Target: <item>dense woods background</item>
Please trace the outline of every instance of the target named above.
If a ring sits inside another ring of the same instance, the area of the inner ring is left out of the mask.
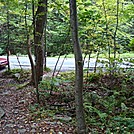
[[[116,50],[116,53],[130,52],[133,48],[133,40],[134,30],[133,32],[134,24],[133,20],[134,16],[133,5],[133,1],[129,0],[118,0],[120,1],[112,0],[113,1],[105,0],[101,0],[93,1],[85,0],[87,1],[78,0],[77,3],[78,12],[79,30],[79,37],[82,47],[84,53],[90,53],[90,51],[98,51],[101,53],[105,53],[109,51],[112,53]],[[1,28],[0,32],[1,36],[0,41],[1,39],[0,46],[0,53],[6,54],[7,45],[12,55],[13,54],[19,53],[23,54],[27,54],[27,45],[26,36],[28,31],[31,39],[33,38],[32,31],[33,31],[32,26],[33,21],[32,10],[32,1],[30,0],[20,1],[22,0],[7,0],[0,2],[1,12],[1,22],[0,26]],[[49,0],[48,3],[47,27],[46,34],[47,38],[46,39],[46,51],[49,56],[58,55],[59,53],[63,54],[68,53],[72,53],[72,49],[70,33],[69,12],[69,0],[63,0],[65,1],[59,0],[55,1]],[[39,3],[35,0],[34,3],[34,14],[35,14]],[[27,24],[24,22],[26,17]]]

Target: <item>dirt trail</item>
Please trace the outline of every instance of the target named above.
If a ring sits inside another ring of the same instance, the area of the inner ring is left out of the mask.
[[[35,126],[34,122],[28,120],[29,116],[28,111],[29,100],[31,103],[30,91],[27,87],[27,89],[20,90],[16,90],[16,89],[14,86],[18,84],[14,80],[10,78],[6,79],[2,78],[1,80],[0,78],[0,107],[5,111],[5,115],[1,118],[0,123],[0,134],[16,134],[20,133],[37,132],[35,131],[39,128],[35,127]]]
[[[38,134],[36,133],[43,134],[50,134],[50,132],[51,130],[55,132],[57,134],[73,134],[72,130],[71,130],[70,126],[69,126],[58,121],[52,121],[49,117],[48,119],[46,114],[46,118],[34,121],[31,118],[31,116],[29,112],[29,106],[34,103],[35,99],[33,96],[31,91],[34,89],[29,86],[26,87],[26,88],[18,90],[16,88],[19,83],[15,80],[12,78],[3,78],[1,74],[0,79],[0,108],[4,110],[5,114],[0,120],[0,134]]]

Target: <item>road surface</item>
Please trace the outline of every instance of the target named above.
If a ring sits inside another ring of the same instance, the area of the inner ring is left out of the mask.
[[[19,59],[18,61],[16,56],[11,56],[9,57],[10,63],[10,65],[11,69],[18,68],[20,68],[19,63],[20,62],[21,67],[24,69],[30,68],[30,62],[28,57],[19,57]],[[63,65],[62,66],[61,70],[73,70],[75,66],[75,62],[74,58],[66,58],[64,61]],[[52,69],[54,69],[55,66],[58,58],[52,58],[48,57],[47,60],[46,66]],[[60,58],[60,59],[57,65],[57,69],[59,69],[62,63],[64,58]],[[90,62],[90,67],[94,67],[95,65],[95,59],[91,59]],[[84,65],[85,69],[88,65],[88,63],[86,58]],[[98,63],[97,67],[98,66],[102,66],[102,64]],[[6,56],[0,56],[1,57],[6,58]]]
[[[15,56],[10,56],[9,58],[10,62],[10,65],[11,69],[20,68],[19,63],[20,62],[21,67],[24,69],[29,69],[31,68],[29,58],[25,56],[25,57],[20,56],[18,60],[17,61],[17,57]],[[64,61],[63,65],[62,66],[61,71],[74,70],[75,66],[75,62],[74,58],[66,58]],[[47,61],[46,66],[53,70],[56,64],[58,58],[53,58],[47,57]],[[92,70],[95,66],[95,63],[96,59],[92,58],[90,60],[90,67]],[[57,70],[59,69],[62,63],[64,58],[60,58],[60,59],[57,65]],[[88,66],[88,59],[86,59],[84,63],[84,68],[87,68]],[[101,68],[105,66],[105,65],[101,63],[97,63],[97,67],[101,67]],[[129,65],[121,64],[120,63],[120,67],[123,68],[129,67]],[[6,58],[6,56],[0,56],[1,57]],[[99,59],[101,60],[105,60],[106,62],[106,59]]]

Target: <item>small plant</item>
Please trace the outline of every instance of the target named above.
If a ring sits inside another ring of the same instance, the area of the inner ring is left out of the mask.
[[[57,78],[51,78],[53,79],[49,78],[46,78],[46,79],[40,82],[39,87],[39,88],[43,90],[48,91],[47,93],[52,94],[51,93],[53,92],[51,91],[57,91],[59,88],[61,80]],[[49,94],[47,94],[47,95],[48,95]]]
[[[12,75],[16,73],[20,73],[24,70],[18,69],[13,69],[8,71],[7,69],[4,73],[4,75],[8,75],[12,74]]]
[[[1,47],[0,50],[0,55],[2,55],[4,51]]]
[[[44,69],[44,71],[49,72],[51,71],[51,69],[47,67]]]
[[[90,73],[88,77],[86,77],[86,81],[90,82],[94,82],[99,80],[99,79],[102,75],[98,73]]]
[[[35,105],[30,105],[29,108],[30,113],[32,121],[33,120],[38,120],[48,117],[53,117],[55,113],[55,111],[47,109],[46,111],[45,107],[42,107],[38,104],[33,104]]]
[[[63,72],[59,74],[61,75],[57,77],[60,78],[62,81],[67,82],[68,81],[69,82],[74,81],[75,77],[75,75],[74,71],[71,71],[67,72]]]

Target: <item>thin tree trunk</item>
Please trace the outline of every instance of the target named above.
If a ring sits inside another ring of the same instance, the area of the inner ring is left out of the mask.
[[[28,56],[30,61],[31,67],[32,76],[31,77],[31,82],[34,86],[35,84],[35,72],[34,74],[35,70],[35,67],[34,62],[32,57],[31,46],[31,42],[28,34],[27,38],[28,42],[27,43],[28,47],[27,45],[28,49],[27,47],[28,51],[27,49],[28,53]]]
[[[99,47],[99,50],[97,52],[96,61],[95,62],[94,73],[96,73],[97,69],[97,65],[99,57],[100,49]]]
[[[36,67],[37,66],[33,65],[33,63],[34,62],[31,62],[32,64],[30,64],[34,66],[31,67],[33,67],[32,70],[32,77],[34,80],[34,84],[36,89],[36,93],[37,103],[41,102],[40,101],[38,87],[37,78]],[[33,23],[33,31],[34,41],[33,39],[34,43],[34,48],[35,52],[34,50],[34,56],[36,56],[36,51],[35,38],[36,34],[35,31],[36,27],[35,22],[35,12],[34,14],[35,10],[35,7],[34,0],[32,0],[32,9]],[[32,56],[31,55],[29,55],[31,60],[32,61]],[[31,52],[29,48],[29,53],[30,54],[30,53]],[[31,47],[30,46],[30,48],[31,48]]]
[[[7,54],[8,68],[8,72],[10,69],[9,56],[10,52],[9,47],[10,49],[10,38],[9,25],[9,0],[7,0],[7,45],[6,50]]]
[[[45,11],[47,4],[47,0],[39,0],[38,4],[38,8],[36,14],[35,29],[35,37],[34,41],[35,45],[35,54],[36,70],[36,78],[37,78],[36,80],[39,85],[39,81],[43,80],[42,79],[43,73],[44,53],[43,54],[44,50],[44,46],[42,44],[42,39],[44,27],[46,19],[45,16],[46,18],[46,11],[45,13],[46,9]]]
[[[116,36],[118,28],[119,18],[119,0],[117,0],[117,4],[116,15],[116,26],[114,34],[114,58],[116,58]]]
[[[105,5],[105,0],[102,0],[102,4],[104,11],[104,15],[106,23],[106,36],[107,40],[109,40],[108,37],[108,28],[109,28],[108,24],[107,13]],[[109,63],[110,75],[111,73],[111,50],[109,41],[107,41],[108,45],[108,55]]]
[[[23,70],[19,59],[19,55],[16,54],[16,57],[20,67],[21,71]]]
[[[32,56],[31,47],[31,43],[29,35],[30,32],[31,34],[31,30],[28,30],[27,19],[26,14],[27,16],[27,0],[25,0],[25,26],[27,41],[26,39],[27,51],[30,62],[32,75],[31,78],[31,82],[34,86],[35,85],[35,81],[34,76],[35,72],[34,74],[35,69],[34,66],[35,68],[34,62]],[[34,5],[34,3],[32,0],[32,5]],[[34,11],[33,7],[32,10],[33,11]]]
[[[45,18],[44,31],[44,69],[46,69],[46,65],[47,53],[47,47],[46,36],[47,22],[47,4],[48,6],[47,0],[46,1],[45,14]]]
[[[119,18],[119,0],[117,0],[117,4],[116,15],[116,26],[114,34],[114,38],[113,36],[114,40],[114,60],[115,60],[117,59],[116,58],[116,36],[118,28]],[[114,62],[113,65],[114,68],[115,66],[115,61]],[[115,72],[115,68],[114,69],[113,71]]]
[[[74,50],[75,60],[75,95],[76,111],[77,128],[77,133],[80,134],[86,134],[86,128],[84,115],[83,98],[83,61],[82,54],[78,38],[78,28],[77,15],[76,0],[69,0],[70,4],[70,19],[72,34],[72,38]]]
[[[29,36],[28,45],[28,55],[30,60],[32,72],[32,80],[33,84],[36,88],[37,91],[38,89],[38,87],[36,79],[36,72],[35,65],[32,58],[31,47],[30,37]],[[32,0],[32,13],[33,27],[33,38],[34,50],[36,48],[35,45],[35,5],[34,0]],[[34,57],[35,55],[35,50],[34,52]],[[38,96],[37,99],[39,96],[39,94],[36,96]],[[40,101],[38,99],[36,100]]]
[[[60,68],[59,68],[57,73],[56,76],[57,77],[60,72],[65,60],[67,56],[67,53],[64,57],[64,58],[60,66]]]
[[[90,50],[90,52],[88,56],[88,61],[87,74],[87,79],[89,77],[89,73],[90,65],[90,60],[92,52],[92,50]]]

